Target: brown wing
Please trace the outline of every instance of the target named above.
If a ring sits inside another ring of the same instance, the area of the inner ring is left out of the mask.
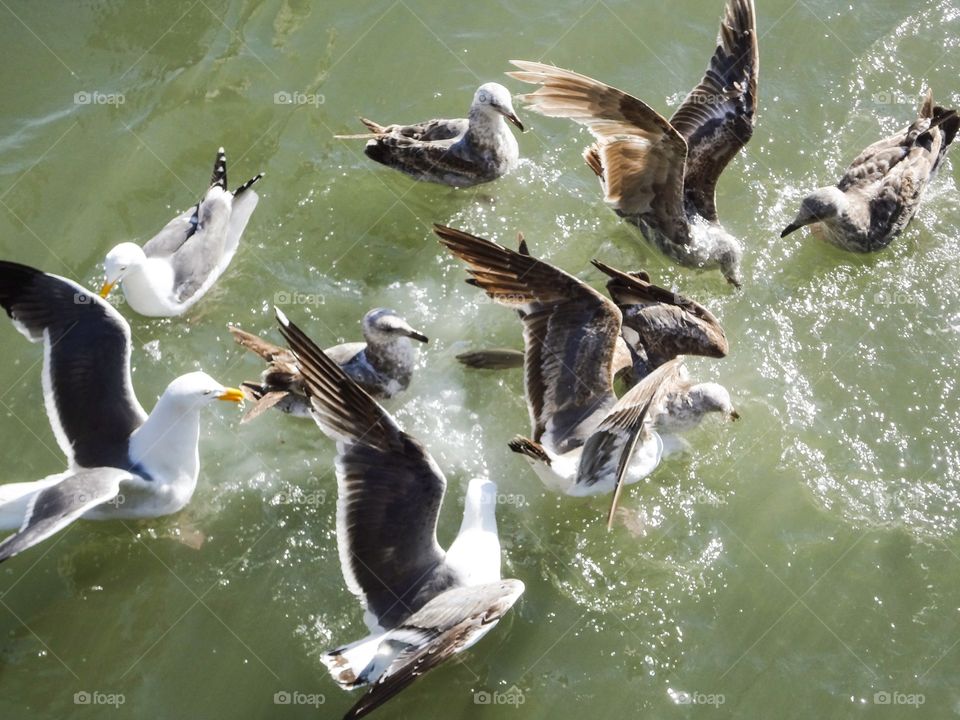
[[[717,48],[699,85],[693,89],[669,121],[685,138],[689,147],[684,183],[687,196],[699,213],[709,220],[716,221],[715,190],[719,176],[732,159],[751,138],[756,118],[759,60],[754,5],[753,0],[727,0],[724,16],[721,22]]]
[[[668,121],[640,100],[622,91],[580,74],[540,63],[525,61],[510,61],[522,70],[506,73],[520,81],[543,86],[534,92],[523,97],[533,110],[547,116],[569,118],[587,127],[598,141],[588,152],[587,162],[601,177],[605,193],[605,201],[621,214],[642,216],[676,242],[689,243],[689,233],[684,217],[683,199],[684,167],[687,155],[687,142]]]
[[[582,444],[616,400],[612,386],[614,352],[620,331],[621,313],[614,304],[578,279],[543,261],[458,230],[437,225],[433,228],[446,247],[470,266],[471,283],[483,289],[492,299],[523,311],[525,350],[525,384],[534,440],[548,445],[559,454]]]
[[[594,259],[593,265],[610,277],[606,288],[623,314],[623,324],[638,334],[649,359],[657,366],[680,355],[697,355],[711,357],[723,357],[729,352],[729,345],[723,329],[716,317],[703,306],[688,298],[651,283],[646,279],[622,272]]]

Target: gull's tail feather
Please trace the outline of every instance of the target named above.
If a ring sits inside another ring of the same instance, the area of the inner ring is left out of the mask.
[[[217,186],[226,191],[227,189],[227,167],[226,156],[224,148],[220,147],[217,152],[215,160],[210,183],[210,187]]]
[[[321,656],[321,660],[337,684],[345,690],[355,689],[376,680],[390,662],[385,658],[378,663],[377,658],[382,637],[377,635],[367,637],[344,646],[328,651]]]
[[[522,368],[524,364],[524,351],[509,349],[493,349],[487,350],[470,351],[455,356],[460,363],[472,369],[499,370]]]

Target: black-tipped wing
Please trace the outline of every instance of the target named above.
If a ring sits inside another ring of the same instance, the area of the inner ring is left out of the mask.
[[[145,421],[146,415],[136,398],[130,378],[130,330],[126,322],[112,306],[74,282],[16,263],[0,261],[0,303],[20,331],[32,341],[44,343],[43,392],[47,412],[58,443],[72,466],[93,467],[105,466],[124,467],[128,465],[128,437]]]
[[[23,524],[17,532],[0,542],[0,563],[43,541],[81,517],[86,511],[118,498],[121,481],[131,477],[129,473],[115,468],[101,467],[81,471],[64,479],[58,483],[39,491],[29,503]]]
[[[723,357],[728,353],[729,345],[723,329],[716,317],[700,304],[690,299],[654,284],[640,277],[622,272],[594,259],[593,265],[610,277],[606,287],[623,314],[623,325],[636,332],[649,360],[657,366],[680,355],[695,355],[711,357]]]
[[[338,509],[337,518],[339,551],[343,572],[349,587],[377,617],[382,627],[391,627],[417,609],[418,595],[426,582],[435,582],[445,554],[436,540],[437,519],[447,483],[430,455],[415,439],[401,431],[389,414],[361,389],[298,328],[280,315],[280,329],[298,360],[319,427],[337,442]]]
[[[588,162],[601,178],[605,194],[605,201],[621,214],[646,217],[675,242],[689,243],[683,203],[684,169],[688,148],[683,137],[668,121],[642,101],[620,90],[583,75],[540,63],[525,61],[510,61],[521,70],[506,74],[521,81],[543,86],[534,92],[522,97],[534,111],[550,117],[565,117],[587,127],[598,141],[588,152]]]
[[[753,0],[727,0],[718,38],[718,46],[700,83],[687,97],[670,120],[670,124],[687,140],[688,152],[684,184],[686,195],[700,214],[709,220],[716,221],[715,190],[719,176],[732,159],[751,138],[756,119],[759,58],[754,4]]]
[[[535,441],[548,443],[559,453],[578,447],[615,402],[612,386],[614,354],[620,331],[621,314],[613,303],[578,279],[545,262],[479,237],[444,226],[435,226],[434,230],[448,249],[468,264],[472,283],[483,289],[493,300],[522,310],[525,345],[525,386]]]
[[[499,582],[469,587],[454,588],[437,597],[391,632],[385,642],[396,644],[403,648],[379,679],[363,697],[347,714],[343,720],[356,720],[375,710],[419,678],[456,654],[471,646],[491,630],[505,613],[509,610],[524,591],[524,584],[518,580],[504,580]]]

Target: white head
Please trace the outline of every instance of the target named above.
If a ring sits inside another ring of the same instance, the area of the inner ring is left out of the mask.
[[[720,412],[731,420],[738,420],[740,416],[734,408],[728,390],[718,383],[708,382],[698,384],[692,387],[689,392],[689,396],[694,407],[703,414],[710,412]]]
[[[383,308],[377,308],[367,312],[362,321],[363,334],[368,343],[375,345],[380,345],[390,343],[402,338],[410,338],[425,343],[429,342],[427,336],[414,329],[401,317],[394,310]]]
[[[740,266],[742,255],[742,247],[737,239],[721,228],[714,228],[715,256],[722,273],[729,283],[739,289],[742,287],[742,278]]]
[[[134,243],[126,242],[117,245],[108,253],[104,261],[105,271],[105,282],[101,289],[100,295],[105,298],[117,283],[121,281],[126,273],[144,263],[146,258],[142,248]]]
[[[832,220],[840,215],[846,210],[847,202],[845,194],[836,186],[831,186],[818,189],[806,196],[802,202],[801,207],[794,221],[781,232],[781,239],[800,228],[813,223]]]
[[[508,89],[502,85],[492,82],[481,85],[475,93],[471,107],[471,115],[479,111],[488,115],[499,114],[519,128],[522,132],[524,128],[515,112],[512,101],[512,97]]]
[[[240,389],[224,386],[202,371],[196,371],[178,377],[169,384],[163,394],[163,398],[192,407],[200,407],[217,400],[235,402],[240,402],[245,398],[244,393]]]

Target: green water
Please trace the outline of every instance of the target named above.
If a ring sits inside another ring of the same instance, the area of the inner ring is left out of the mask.
[[[455,534],[468,477],[487,473],[510,499],[498,508],[506,575],[524,580],[528,591],[499,627],[464,657],[417,683],[377,715],[386,718],[740,718],[957,717],[960,713],[960,465],[957,339],[960,331],[956,168],[948,161],[913,225],[888,251],[863,259],[829,248],[802,232],[779,240],[805,189],[833,181],[861,147],[907,122],[926,83],[946,102],[960,103],[960,5],[955,1],[758,0],[761,65],[760,119],[754,139],[719,182],[720,216],[747,247],[745,291],[666,264],[605,208],[580,152],[588,137],[570,123],[524,114],[523,165],[513,176],[469,192],[421,185],[365,161],[360,144],[335,141],[334,132],[356,132],[358,113],[389,122],[462,114],[479,82],[502,79],[510,58],[545,59],[631,90],[665,112],[701,77],[723,3],[532,0],[467,4],[285,0],[55,3],[0,2],[0,255],[96,285],[105,251],[122,240],[144,241],[203,188],[216,146],[227,147],[234,184],[264,169],[260,203],[230,269],[197,309],[175,321],[132,317],[134,382],[147,408],[173,376],[200,367],[230,385],[257,375],[260,365],[230,342],[227,322],[271,333],[274,302],[325,345],[358,337],[360,316],[371,306],[392,305],[432,338],[409,392],[388,406],[403,426],[425,442],[450,480],[439,530],[443,545]],[[323,649],[365,634],[359,607],[343,586],[335,545],[333,447],[311,424],[273,415],[240,427],[235,408],[216,407],[203,418],[201,482],[191,505],[178,516],[144,523],[81,523],[0,567],[0,718],[338,718],[356,698],[336,689],[318,660]],[[454,354],[481,345],[520,345],[517,320],[463,283],[463,267],[441,252],[428,227],[436,220],[507,242],[523,229],[537,253],[599,286],[590,258],[650,273],[706,303],[722,320],[732,344],[728,359],[689,361],[692,374],[730,387],[743,420],[735,425],[712,421],[688,437],[697,451],[663,464],[650,483],[625,494],[628,521],[604,531],[605,499],[579,501],[550,495],[505,442],[528,425],[519,375],[472,375],[459,369]],[[39,352],[8,326],[0,327],[3,482],[35,479],[64,468],[39,402]],[[76,692],[98,693],[123,705],[77,705]],[[274,695],[284,690],[316,705],[277,706]],[[276,93],[302,93],[303,105],[276,104]]]

